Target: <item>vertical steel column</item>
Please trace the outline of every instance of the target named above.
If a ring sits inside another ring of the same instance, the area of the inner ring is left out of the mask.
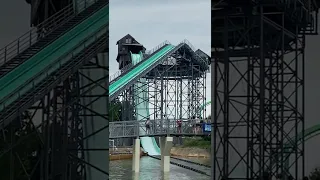
[[[165,99],[164,93],[166,92],[164,88],[164,82],[163,82],[164,80],[162,75],[160,80],[161,82],[161,86],[160,90],[161,94],[160,101],[161,101],[160,108],[160,113],[161,115],[160,120],[161,118],[160,127],[161,133],[163,132],[163,128],[164,116],[164,104],[165,102],[164,97]]]
[[[51,145],[52,149],[51,156],[51,179],[54,179],[57,172],[56,162],[57,160],[56,152],[57,146],[55,142],[57,137],[55,128],[56,128],[58,124],[57,121],[57,117],[58,116],[53,116],[51,130],[52,128],[51,135],[52,139],[51,140]],[[53,115],[55,115],[57,112],[57,90],[58,92],[57,88],[54,88],[53,92],[53,96],[52,101],[53,107],[52,111]]]
[[[299,33],[299,28],[297,24],[295,27],[295,34],[296,36],[294,42],[295,40],[295,53],[294,51],[295,59],[296,57],[293,67],[294,65],[294,72],[292,73],[295,73],[294,78],[293,78],[295,82],[294,81],[294,86],[295,92],[293,106],[294,106],[293,110],[294,122],[294,135],[295,133],[294,145],[297,150],[297,152],[295,152],[295,164],[294,166],[295,170],[294,174],[296,179],[298,179],[299,176],[298,171],[299,156],[300,156],[298,151],[298,140],[296,136],[298,135],[299,131],[298,131],[300,123],[298,122],[301,121],[301,120],[298,115],[299,110],[298,107],[299,109],[298,101],[299,103],[298,97],[299,99],[299,90],[298,83],[299,69],[298,65],[299,57],[298,59],[299,54],[298,45],[299,41],[298,37]]]
[[[11,149],[10,150],[10,170],[9,168],[10,173],[9,178],[10,176],[10,180],[14,180],[15,178],[15,171],[13,170],[15,170],[14,166],[15,168],[15,163],[14,152],[13,148]],[[13,124],[12,122],[9,126],[10,132],[10,146],[13,146],[15,139],[14,137],[15,133],[14,135],[15,129]]]
[[[301,119],[302,127],[302,137],[306,136],[305,135],[305,35],[302,35],[302,51],[301,49],[302,57],[302,78],[301,82],[302,88],[302,97],[301,101],[302,105],[301,110],[302,115]],[[302,175],[304,178],[305,174],[305,140],[303,137],[302,142],[302,154],[301,152],[302,158]]]
[[[216,59],[213,58],[213,53],[211,56],[211,83],[212,83],[211,87],[211,103],[212,101],[211,110],[211,178],[215,180],[217,179],[216,170],[216,155],[217,157],[216,151],[216,147],[215,149],[216,143],[216,139],[218,138],[215,138],[217,127],[216,119],[217,115],[217,101],[216,96],[217,98],[216,92],[217,94],[217,90],[216,88],[212,88],[214,86],[217,84],[217,67],[216,63],[217,63]]]
[[[284,42],[285,38],[284,30],[284,26],[282,26],[281,31],[281,52],[280,57],[281,55],[280,63],[280,87],[281,93],[279,93],[280,95],[280,103],[282,103],[278,106],[282,107],[280,109],[280,126],[279,131],[281,135],[280,140],[280,153],[281,151],[280,160],[280,169],[281,167],[280,174],[283,176],[285,176],[284,167],[284,162],[285,158],[284,153],[284,101],[285,103],[283,91],[284,87],[284,60],[285,46]],[[283,12],[282,17],[281,15],[283,25],[284,25],[285,19],[285,15]]]
[[[265,126],[265,116],[266,118],[265,111],[265,71],[264,42],[264,22],[263,7],[260,3],[260,66],[259,70],[260,74],[259,76],[260,80],[259,80],[260,85],[259,90],[260,95],[259,100],[259,132],[258,130],[259,136],[259,175],[261,180],[263,180],[263,176],[265,164],[265,130],[264,132]]]
[[[68,179],[68,168],[69,164],[68,157],[69,156],[68,151],[68,127],[69,121],[68,123],[69,117],[69,108],[67,105],[70,99],[69,96],[69,88],[70,84],[69,83],[69,79],[67,79],[63,84],[63,98],[62,103],[63,101],[63,106],[66,107],[63,111],[62,116],[63,117],[62,121],[62,126],[63,132],[62,130],[63,136],[62,140],[63,146],[62,144],[63,149],[62,150],[63,156],[62,158],[64,163],[63,164],[63,179]]]
[[[229,49],[229,26],[228,28],[229,22],[229,18],[227,14],[224,19],[224,53],[225,51],[224,56],[223,62],[224,68],[223,73],[225,80],[223,86],[224,102],[223,107],[224,111],[223,118],[223,162],[222,172],[223,170],[222,178],[228,178],[229,172],[229,60],[229,53],[228,55]]]

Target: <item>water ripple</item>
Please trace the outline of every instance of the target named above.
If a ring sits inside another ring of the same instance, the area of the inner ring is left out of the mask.
[[[170,165],[170,172],[169,174],[165,173],[165,174],[161,172],[160,167],[160,161],[149,157],[142,157],[140,163],[140,171],[141,172],[137,173],[132,172],[132,160],[124,160],[110,161],[110,179],[115,180],[170,180],[196,180],[194,179],[201,180],[208,180],[211,178],[206,176],[174,165]]]

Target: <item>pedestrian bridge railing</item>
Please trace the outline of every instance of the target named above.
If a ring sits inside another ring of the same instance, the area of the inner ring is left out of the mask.
[[[123,138],[130,137],[156,136],[164,136],[168,135],[177,136],[190,136],[199,135],[197,136],[209,135],[211,130],[211,125],[205,123],[205,119],[201,124],[200,120],[188,119],[181,119],[181,126],[179,126],[176,119],[158,119],[156,120],[150,120],[149,127],[151,128],[147,128],[146,124],[146,120],[138,121],[125,121],[109,122],[109,139]]]

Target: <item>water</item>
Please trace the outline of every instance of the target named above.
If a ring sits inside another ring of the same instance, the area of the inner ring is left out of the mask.
[[[211,158],[204,158],[190,157],[179,157],[177,158],[188,160],[193,162],[200,163],[202,164],[211,166]]]
[[[194,179],[201,180],[210,180],[210,177],[189,170],[170,164],[170,173],[166,174],[162,173],[160,169],[160,161],[149,157],[142,157],[140,160],[140,172],[136,174],[132,170],[132,159],[126,160],[110,161],[110,179],[115,180],[196,180]],[[193,157],[192,161],[194,160],[198,162],[203,163],[201,159],[195,160]],[[189,157],[188,160],[192,160]]]

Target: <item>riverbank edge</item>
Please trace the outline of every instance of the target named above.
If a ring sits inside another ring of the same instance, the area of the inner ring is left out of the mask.
[[[171,152],[171,156],[180,157],[189,157],[206,158],[210,158],[210,151],[207,149],[200,148],[196,147],[172,147]],[[132,159],[132,149],[131,147],[128,147],[124,148],[117,148],[117,150],[113,151],[111,151],[109,155],[109,159],[110,161],[117,160]],[[141,147],[140,152],[140,157],[145,156],[147,155]]]
[[[189,157],[206,158],[210,158],[211,154],[209,149],[207,149],[196,147],[173,147],[171,150],[171,154],[172,156],[181,157]]]
[[[114,150],[110,150],[109,155],[109,160],[111,161],[115,160],[119,160],[132,159],[133,155],[132,152],[132,147],[122,147],[121,149],[121,147]],[[145,156],[147,155],[141,147],[140,150],[140,157]]]

